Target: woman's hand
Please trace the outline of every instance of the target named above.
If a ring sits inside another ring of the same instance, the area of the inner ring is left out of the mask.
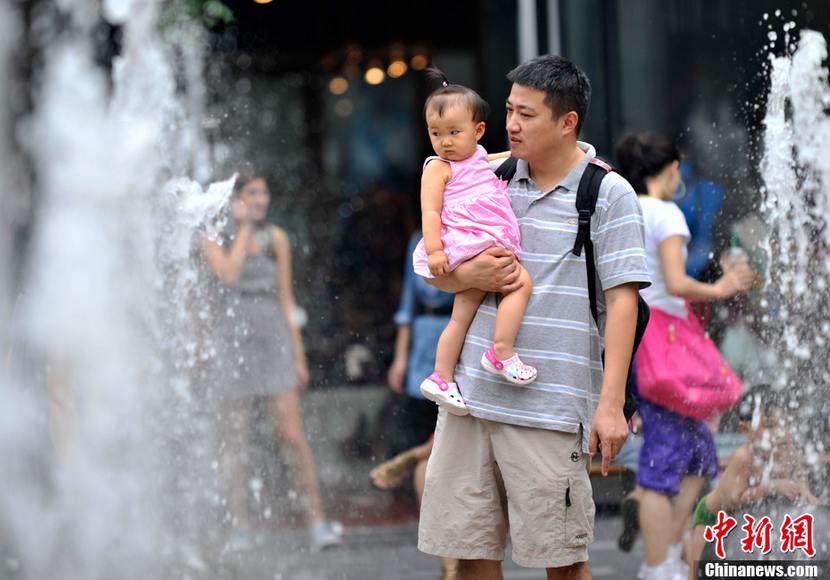
[[[298,382],[297,386],[301,393],[306,390],[309,384],[310,379],[310,375],[305,354],[301,353],[294,356],[294,367]]]
[[[745,264],[737,265],[726,272],[715,284],[721,298],[729,298],[737,294],[744,292],[753,286],[755,282],[755,274],[751,268]]]
[[[428,255],[428,267],[432,276],[444,276],[449,274],[449,265],[447,256],[443,250],[438,250]]]
[[[398,394],[403,394],[404,390],[404,381],[407,365],[407,361],[397,356],[388,370],[387,381],[390,390]]]
[[[802,498],[812,505],[820,505],[820,500],[812,494],[807,485],[806,481],[793,481],[785,479],[772,480],[770,487],[779,494],[793,501]]]
[[[243,200],[239,198],[232,200],[231,207],[231,214],[235,222],[241,225],[250,221],[251,210]]]

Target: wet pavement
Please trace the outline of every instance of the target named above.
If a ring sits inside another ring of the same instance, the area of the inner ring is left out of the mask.
[[[262,533],[255,536],[256,547],[248,551],[223,554],[217,572],[217,580],[247,580],[256,579],[279,580],[423,580],[440,578],[439,562],[436,558],[421,553],[416,549],[417,527],[414,522],[406,525],[361,527],[347,528],[342,546],[317,553],[310,552],[307,535],[300,530],[287,530]],[[642,543],[640,539],[630,554],[621,553],[615,544],[621,523],[619,516],[603,516],[596,520],[596,540],[589,551],[594,579],[634,579],[642,557]],[[509,560],[509,553],[504,566],[506,580],[533,579],[545,579],[544,570],[521,568]]]

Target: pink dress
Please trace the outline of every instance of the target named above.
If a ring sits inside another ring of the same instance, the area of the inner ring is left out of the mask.
[[[507,190],[507,183],[496,177],[489,164],[486,150],[480,145],[471,157],[461,161],[453,161],[435,156],[427,158],[424,165],[434,159],[450,164],[452,177],[445,186],[441,216],[441,239],[451,270],[489,248],[499,246],[515,253],[516,257],[520,258],[520,232]],[[421,239],[413,254],[414,272],[422,277],[431,278],[423,239]]]

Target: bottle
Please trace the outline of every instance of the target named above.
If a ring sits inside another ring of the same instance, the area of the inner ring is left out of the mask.
[[[722,253],[720,261],[721,266],[724,271],[728,271],[740,265],[748,265],[749,261],[749,257],[746,251],[740,246],[740,242],[736,233],[733,233],[730,239],[730,246]]]

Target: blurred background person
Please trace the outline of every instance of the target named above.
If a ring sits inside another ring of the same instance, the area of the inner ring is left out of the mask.
[[[718,458],[711,430],[705,421],[692,419],[646,400],[641,395],[639,412],[643,422],[643,441],[638,472],[638,483],[642,490],[639,518],[645,544],[645,561],[642,570],[644,580],[678,580],[687,578],[688,569],[682,561],[682,538],[696,500],[706,482],[718,474]],[[699,282],[688,275],[686,270],[687,244],[691,236],[682,212],[672,200],[681,183],[680,155],[674,143],[663,135],[642,133],[623,136],[615,150],[619,170],[640,196],[646,236],[646,258],[653,285],[641,292],[652,310],[652,317],[669,315],[677,319],[678,335],[689,316],[687,301],[722,300],[744,291],[753,284],[754,275],[746,264],[736,265],[713,284]],[[637,354],[638,368],[642,367],[645,350],[641,347]]]
[[[415,232],[410,239],[406,254],[400,304],[394,318],[397,328],[393,361],[388,372],[387,382],[390,390],[406,397],[401,416],[401,427],[411,446],[372,470],[370,477],[373,485],[382,491],[397,488],[412,472],[416,497],[419,507],[423,492],[426,467],[432,448],[432,435],[435,429],[438,411],[438,406],[423,397],[419,389],[420,381],[434,369],[436,348],[440,335],[450,318],[454,298],[452,294],[443,292],[427,283],[422,277],[415,274],[412,265],[412,255],[421,237],[421,232]],[[456,580],[458,564],[454,559],[441,558],[442,580]]]
[[[265,179],[251,172],[240,177],[231,205],[232,219],[222,244],[209,239],[203,241],[207,262],[221,283],[225,300],[224,314],[220,320],[220,330],[225,348],[221,354],[223,399],[226,406],[228,434],[225,447],[225,463],[231,478],[230,507],[233,519],[233,531],[229,544],[231,549],[243,549],[251,546],[247,481],[251,408],[255,397],[267,397],[278,440],[285,454],[298,492],[305,495],[312,545],[317,549],[339,544],[341,540],[337,526],[326,520],[315,463],[304,432],[300,404],[300,393],[308,387],[309,375],[300,329],[295,321],[295,304],[292,286],[291,249],[287,232],[265,221],[271,196]]]
[[[424,398],[419,389],[420,382],[434,370],[436,346],[441,333],[449,321],[453,303],[453,295],[441,291],[430,285],[421,277],[415,274],[412,265],[412,254],[421,236],[419,231],[411,236],[407,249],[400,303],[394,318],[397,329],[393,361],[389,369],[387,379],[389,388],[394,392],[405,396],[404,410],[400,427],[406,432],[406,447],[411,447],[428,439],[434,433],[438,409],[436,405]],[[403,449],[392,449],[397,453]]]

